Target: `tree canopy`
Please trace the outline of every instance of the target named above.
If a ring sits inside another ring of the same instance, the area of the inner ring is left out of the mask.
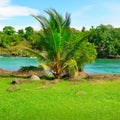
[[[91,35],[88,39],[89,39],[89,42],[93,43],[96,47],[98,53],[98,57],[102,58],[105,57],[115,56],[120,55],[120,29],[118,28],[113,28],[113,26],[111,25],[104,25],[100,24],[102,25],[98,26],[94,29],[90,29]]]

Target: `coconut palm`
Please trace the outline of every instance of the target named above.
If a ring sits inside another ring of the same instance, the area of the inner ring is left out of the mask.
[[[38,58],[41,62],[44,67],[47,65],[54,76],[56,78],[61,78],[61,77],[63,73],[67,73],[70,76],[74,77],[77,73],[78,69],[77,64],[75,57],[75,53],[76,53],[82,40],[84,40],[84,37],[80,40],[73,44],[72,43],[74,42],[71,42],[70,21],[70,14],[66,13],[65,18],[64,18],[53,9],[49,9],[45,11],[49,16],[49,19],[43,16],[32,16],[38,21],[39,21],[42,27],[41,36],[42,41],[41,42],[42,47],[43,45],[43,50],[40,52],[39,53],[34,51],[34,50],[27,49],[27,50]]]
[[[69,49],[70,29],[70,14],[66,13],[65,18],[64,18],[53,9],[52,9],[44,11],[49,15],[50,18],[48,20],[46,17],[42,16],[35,16],[33,15],[34,18],[39,21],[42,27],[42,30],[41,35],[42,41],[41,43],[43,47],[43,52],[41,52],[39,53],[29,49],[26,49],[35,56],[41,61],[44,61],[42,62],[41,62],[43,66],[47,65],[52,73],[55,77],[56,78],[61,78],[61,74],[62,76],[63,72],[67,72],[70,74],[72,71],[73,75],[74,75],[77,70],[77,65],[76,61],[72,58],[68,58],[70,57],[67,55],[70,50]]]

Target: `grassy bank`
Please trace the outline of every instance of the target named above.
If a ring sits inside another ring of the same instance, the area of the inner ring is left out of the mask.
[[[4,77],[0,78],[0,120],[120,120],[120,80],[112,81],[103,81],[91,82],[87,82],[83,80],[82,82],[73,82],[63,81],[59,83],[55,84],[42,84],[42,81],[35,81],[35,82],[19,84],[17,90],[9,91],[5,91],[11,86],[10,82],[16,78],[9,78],[11,77],[3,78]]]

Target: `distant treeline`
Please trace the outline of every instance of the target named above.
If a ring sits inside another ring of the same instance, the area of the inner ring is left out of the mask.
[[[115,28],[111,25],[100,25],[95,28],[93,26],[88,30],[84,27],[80,30],[76,30],[75,28],[71,28],[71,35],[75,36],[73,38],[73,43],[75,38],[78,39],[84,36],[85,40],[86,40],[94,45],[97,51],[97,57],[102,58],[119,57],[120,55],[120,28]],[[19,48],[23,46],[29,47],[33,49],[38,49],[39,47],[39,51],[44,46],[41,46],[42,39],[41,36],[42,30],[38,31],[36,31],[30,26],[25,28],[25,30],[21,29],[17,31],[15,31],[15,28],[11,26],[5,26],[1,32],[0,30],[0,46],[1,52],[0,50],[0,55],[25,55],[24,52],[17,49],[17,46],[19,46]]]

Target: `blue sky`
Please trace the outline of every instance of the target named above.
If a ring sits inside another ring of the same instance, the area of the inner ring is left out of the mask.
[[[34,14],[37,15],[41,14],[46,16],[44,10],[51,8],[53,8],[57,10],[58,12],[64,16],[66,12],[71,13],[71,27],[73,27],[77,29],[81,29],[83,26],[87,28],[88,29],[92,26],[96,27],[97,26],[101,24],[106,24],[104,25],[110,24],[114,26],[115,27],[120,27],[120,0],[0,0],[0,29],[1,31],[4,26],[12,26],[16,28],[16,30],[23,28],[23,29],[28,26],[32,26],[33,28],[37,30],[40,29],[40,25],[34,18],[30,16],[30,14]]]

